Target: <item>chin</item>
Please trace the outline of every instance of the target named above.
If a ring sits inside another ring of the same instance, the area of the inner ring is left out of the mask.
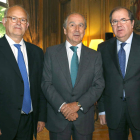
[[[74,39],[75,42],[80,42],[82,40],[80,39]]]

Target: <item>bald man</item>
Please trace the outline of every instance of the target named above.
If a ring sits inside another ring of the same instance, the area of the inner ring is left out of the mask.
[[[4,16],[3,20],[3,25],[5,26],[6,32],[5,36],[0,39],[0,80],[0,136],[0,140],[33,140],[33,132],[36,139],[36,133],[41,131],[44,127],[46,119],[45,120],[46,112],[45,107],[46,101],[41,91],[41,79],[42,71],[43,57],[43,53],[41,49],[34,45],[27,42],[23,40],[23,36],[29,25],[29,17],[27,12],[21,7],[16,5],[7,9]],[[36,126],[38,121],[38,127]]]

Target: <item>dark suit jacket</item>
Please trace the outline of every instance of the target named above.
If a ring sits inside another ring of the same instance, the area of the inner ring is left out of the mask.
[[[0,136],[0,140],[12,140],[15,135],[17,131],[20,118],[22,105],[24,90],[24,86],[21,74],[20,73],[17,62],[13,53],[9,45],[4,35],[4,37],[0,39],[0,128],[2,132],[2,136]],[[37,128],[37,122],[38,120],[42,121],[46,121],[45,115],[46,109],[45,107],[46,101],[43,94],[42,95],[41,86],[42,69],[43,63],[43,53],[41,49],[34,45],[26,42],[25,43],[27,50],[29,72],[30,90],[33,108],[33,116],[34,134],[36,134]]]
[[[60,107],[64,102],[69,103],[77,101],[79,101],[83,108],[83,111],[79,110],[78,113],[79,116],[77,120],[73,122],[77,130],[82,134],[89,134],[93,132],[94,128],[94,104],[100,96],[103,90],[104,86],[104,82],[102,72],[102,62],[101,58],[100,53],[90,49],[83,45],[82,45],[80,61],[79,66],[78,73],[76,81],[74,88],[72,86],[70,74],[69,70],[69,66],[67,56],[65,43],[62,44],[50,47],[47,48],[45,56],[43,74],[42,88],[45,96],[48,101],[47,106],[47,122],[46,126],[48,130],[55,132],[62,132],[65,128],[67,125],[69,121],[65,119],[62,113],[58,112],[58,111]]]
[[[105,88],[101,98],[100,99],[98,104],[99,108],[99,112],[105,111],[106,112],[106,116],[107,124],[109,128],[116,129],[120,121],[122,111],[122,107],[123,101],[122,102],[123,88],[125,91],[126,101],[130,117],[133,124],[135,128],[140,130],[140,36],[134,33],[133,36],[131,48],[125,76],[125,78],[123,79],[119,65],[117,51],[117,39],[113,38],[107,41],[100,44],[98,50],[101,52],[103,64],[103,70],[105,81]]]

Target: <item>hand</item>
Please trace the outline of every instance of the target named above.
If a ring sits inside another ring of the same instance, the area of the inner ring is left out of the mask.
[[[61,108],[61,110],[60,110],[63,115],[64,115],[66,119],[68,118],[70,114],[77,112],[80,108],[79,105],[78,107],[76,102],[71,102],[73,103],[64,104]]]
[[[106,122],[106,116],[104,115],[99,115],[100,123],[102,125],[108,124]]]
[[[72,115],[71,113],[67,119],[70,121],[75,121],[78,117],[78,113],[72,113]]]
[[[42,131],[43,130],[45,126],[45,122],[39,121],[38,120],[37,129],[37,133]]]
[[[1,128],[0,130],[0,135],[2,135]]]
[[[96,107],[97,103],[97,102],[95,102],[94,104]]]

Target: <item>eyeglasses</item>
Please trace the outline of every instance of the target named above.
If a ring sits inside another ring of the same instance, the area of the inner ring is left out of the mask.
[[[118,20],[113,20],[111,23],[111,25],[117,25],[119,21],[121,24],[125,24],[128,20],[132,20],[130,19],[122,19]]]
[[[13,23],[16,23],[18,20],[19,19],[21,23],[22,24],[26,24],[27,23],[27,19],[23,18],[20,18],[12,16],[8,16],[4,18],[10,18]]]

